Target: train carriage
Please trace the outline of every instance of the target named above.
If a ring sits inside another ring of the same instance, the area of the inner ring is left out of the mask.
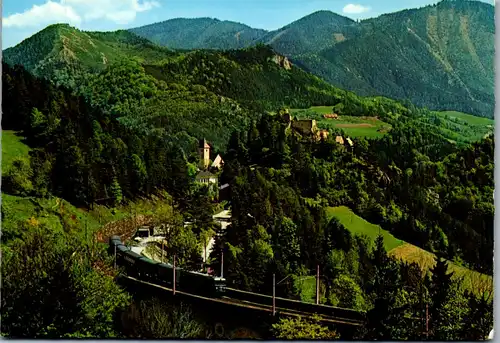
[[[118,249],[118,246],[123,245],[119,236],[111,236],[110,239],[109,247],[108,251],[110,254],[114,254],[115,248]]]
[[[112,236],[109,241],[109,249],[113,254],[116,252],[116,264],[124,268],[125,272],[130,275],[146,281],[160,283],[170,288],[173,288],[173,267],[171,264],[154,261],[134,252],[123,244],[118,236]],[[225,291],[226,285],[225,279],[197,272],[188,271],[180,268],[176,268],[176,289],[185,292],[213,297],[218,297]]]
[[[159,271],[158,266],[160,263],[147,258],[141,256],[136,260],[137,270],[139,275],[145,279],[151,281],[156,281],[158,278]]]
[[[128,248],[122,252],[120,252],[120,254],[122,258],[120,259],[124,266],[127,273],[133,276],[140,277],[140,271],[138,267],[137,266],[138,259],[142,257],[142,256],[134,252]]]
[[[182,270],[181,277],[180,285],[181,289],[187,292],[203,295],[210,296],[217,296],[224,291],[225,287],[221,287],[221,280],[225,285],[225,279],[224,281],[219,278],[216,283],[215,278],[207,274],[191,271]]]
[[[165,263],[159,263],[158,268],[158,277],[159,281],[165,285],[167,287],[172,288],[173,286],[173,267],[171,264]],[[176,287],[180,286],[179,285],[179,279],[177,274],[176,276]]]

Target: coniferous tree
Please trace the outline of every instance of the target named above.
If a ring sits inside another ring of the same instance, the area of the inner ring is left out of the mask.
[[[428,291],[429,308],[428,312],[429,316],[429,332],[428,337],[432,340],[445,340],[449,339],[446,328],[451,324],[450,319],[452,318],[451,314],[455,309],[448,306],[451,300],[459,295],[457,291],[456,283],[452,280],[453,272],[447,274],[448,268],[448,264],[445,259],[437,257],[435,266],[430,270],[431,276],[426,278],[426,284]]]
[[[459,336],[463,339],[468,341],[483,340],[486,338],[493,327],[493,302],[489,299],[489,295],[485,293],[479,296],[466,290],[465,294],[468,304],[461,332]]]
[[[114,202],[115,204],[119,204],[122,200],[123,196],[122,195],[122,191],[119,183],[118,182],[117,178],[115,177],[112,182],[111,187],[111,192],[113,199],[114,197]]]
[[[374,249],[372,253],[372,263],[374,267],[374,273],[373,280],[370,285],[368,294],[373,300],[374,306],[367,314],[367,323],[365,327],[365,332],[364,339],[377,340],[396,340],[405,339],[406,335],[403,318],[404,310],[397,302],[398,295],[401,285],[401,281],[399,272],[397,262],[389,257],[385,249],[382,235],[379,235],[376,240]]]

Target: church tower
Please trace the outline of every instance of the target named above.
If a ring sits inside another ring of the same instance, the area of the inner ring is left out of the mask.
[[[210,157],[210,145],[205,141],[207,140],[204,139],[200,140],[199,148],[198,149],[200,157],[203,162],[203,165],[205,169],[207,169],[209,165]]]

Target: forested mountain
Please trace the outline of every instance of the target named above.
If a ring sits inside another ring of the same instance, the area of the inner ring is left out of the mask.
[[[397,99],[407,99],[418,105],[438,110],[455,110],[493,118],[494,98],[493,94],[494,84],[494,6],[476,1],[445,1],[422,8],[401,11],[358,22],[328,11],[316,12],[273,32],[263,32],[245,30],[252,33],[251,37],[256,37],[255,41],[249,41],[248,46],[260,43],[269,44],[279,53],[289,57],[293,62],[336,86],[353,91],[360,95],[382,95]],[[185,30],[187,19],[154,24],[131,30],[137,34],[171,48],[217,48],[213,42],[224,30],[204,31],[208,19],[191,19],[189,30]],[[223,36],[225,41],[217,47],[224,49],[233,49],[241,47],[240,42]],[[159,38],[165,36],[162,32],[175,32],[175,39]],[[207,35],[211,32],[215,35],[211,39]]]
[[[331,103],[334,95],[341,92],[325,82],[296,68],[288,70],[281,66],[279,56],[264,46],[223,58],[218,52],[194,53],[179,53],[169,51],[126,31],[120,31],[108,33],[82,32],[67,25],[52,25],[15,47],[5,50],[5,62],[11,65],[20,64],[33,74],[74,90],[78,95],[83,95],[93,104],[103,109],[114,118],[122,117],[123,122],[145,128],[160,128],[178,134],[185,132],[196,140],[202,137],[209,139],[217,149],[224,149],[232,130],[247,125],[253,114],[244,112],[232,98],[239,100],[261,100],[261,105],[257,108],[273,109],[284,104],[309,106],[314,104]],[[168,71],[169,77],[161,81],[150,75],[158,76],[158,70]],[[227,87],[231,83],[240,84],[239,88]],[[228,66],[232,66],[234,74],[229,72]],[[259,98],[253,92],[260,90]],[[7,125],[10,118],[5,117]]]
[[[272,111],[281,106],[300,107],[305,108],[315,105],[337,105],[336,110],[342,114],[360,115],[368,103],[375,104],[374,100],[363,100],[352,93],[347,93],[294,66],[290,66],[286,59],[276,53],[268,46],[260,45],[242,50],[175,52],[161,48],[126,31],[106,33],[83,32],[65,25],[52,25],[15,47],[6,50],[6,62],[11,65],[20,64],[35,75],[71,89],[78,95],[82,95],[93,105],[105,111],[109,117],[117,118],[126,125],[143,130],[159,130],[180,135],[184,132],[193,139],[185,142],[185,147],[203,136],[213,143],[215,148],[224,150],[232,130],[246,127],[251,120],[265,111]],[[106,54],[114,56],[108,60],[102,58]],[[376,109],[371,109],[370,113],[375,115]],[[76,37],[71,42],[66,37]],[[11,119],[5,117],[6,123]]]
[[[355,21],[346,17],[336,14],[330,11],[317,11],[277,30],[268,33],[261,37],[258,41],[272,46],[277,51],[287,56],[295,58],[303,54],[315,54],[320,51],[332,47],[345,40],[353,38],[360,34],[360,28]]]
[[[408,99],[419,106],[427,106],[434,109],[453,109],[482,116],[493,117],[494,101],[494,7],[488,4],[472,1],[443,1],[436,5],[416,10],[407,10],[360,22],[364,34],[317,53],[321,60],[327,60],[328,64],[314,62],[315,56],[305,56],[303,63],[327,80],[363,95],[379,93],[398,99]]]
[[[160,47],[127,31],[103,32],[84,32],[65,24],[55,24],[47,27],[43,30],[28,38],[16,46],[3,51],[3,61],[11,65],[20,64],[36,76],[47,78],[57,83],[75,88],[79,86],[79,80],[89,72],[93,73],[101,71],[113,63],[132,59],[147,62],[164,58],[172,54],[169,50]]]
[[[29,156],[18,156],[2,174],[2,193],[38,204],[57,196],[77,207],[89,207],[102,200],[114,210],[126,201],[167,199],[170,207],[154,213],[154,225],[171,223],[169,255],[173,251],[184,268],[196,268],[203,234],[215,227],[212,219],[216,189],[194,182],[199,164],[198,142],[205,137],[216,152],[223,152],[225,164],[218,182],[230,184],[232,223],[222,238],[224,246],[224,274],[236,287],[270,294],[272,275],[290,281],[279,286],[276,294],[300,300],[303,290],[298,281],[313,275],[320,264],[322,278],[321,302],[367,312],[368,321],[353,338],[386,340],[451,339],[482,339],[492,324],[491,292],[483,289],[466,292],[447,272],[446,263],[439,259],[430,276],[424,275],[417,264],[408,265],[388,256],[381,237],[374,244],[365,236],[353,235],[337,220],[326,217],[328,207],[345,205],[357,214],[402,239],[465,267],[491,274],[493,266],[493,136],[470,145],[468,140],[452,142],[446,131],[459,134],[458,128],[426,109],[384,97],[363,97],[336,87],[294,65],[268,45],[258,44],[243,49],[172,51],[125,31],[105,33],[82,32],[65,25],[53,25],[7,51],[2,70],[3,130],[17,131],[24,139]],[[66,213],[60,202],[28,211],[28,219],[17,215],[18,207],[2,202],[2,218],[9,221],[1,243],[10,247],[1,273],[8,296],[2,298],[2,317],[10,337],[111,337],[119,332],[113,319],[129,304],[126,296],[101,270],[113,269],[105,251],[96,247],[74,215]],[[337,143],[335,135],[346,135],[340,128],[330,129],[330,136],[320,141],[288,129],[286,107],[305,108],[319,104],[344,117],[376,118],[392,128],[375,139],[353,138],[353,145]],[[323,18],[324,26],[335,25],[348,39],[329,48],[359,39],[358,23],[321,11],[298,24],[310,25],[314,18]],[[64,226],[57,230],[50,220],[41,220],[57,206]],[[213,253],[211,268],[220,269],[220,255]],[[429,304],[428,332],[420,324]],[[278,37],[291,37],[295,29],[291,26]],[[25,260],[29,260],[29,276],[23,275]],[[187,220],[197,223],[192,228],[183,226]],[[75,249],[86,259],[73,258]],[[105,284],[98,294],[91,290]]]
[[[252,28],[246,25],[230,21],[221,21],[217,19],[207,18],[190,19],[184,18],[179,18],[132,29],[130,31],[142,37],[146,37],[156,43],[174,49],[236,49],[245,47],[251,44],[258,38],[262,36],[266,31]]]

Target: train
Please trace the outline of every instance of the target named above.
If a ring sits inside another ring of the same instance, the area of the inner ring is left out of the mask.
[[[123,244],[119,236],[112,236],[109,240],[109,252],[114,255],[116,251],[116,262],[117,266],[123,267],[126,274],[142,280],[162,285],[169,288],[173,288],[173,272],[174,268],[173,265],[152,260],[134,252],[128,247]],[[221,277],[216,277],[211,275],[193,271],[189,271],[182,268],[175,267],[175,289],[179,291],[210,297],[215,297],[220,298],[226,291],[226,279]]]

